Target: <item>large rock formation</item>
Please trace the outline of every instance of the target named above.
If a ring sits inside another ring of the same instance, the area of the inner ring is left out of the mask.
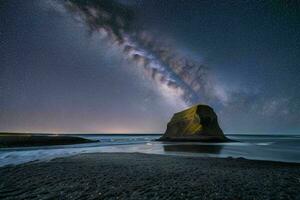
[[[170,122],[168,123],[166,132],[164,134],[158,141],[192,141],[213,142],[221,142],[230,141],[225,136],[218,123],[217,116],[213,109],[207,105],[202,105],[198,104],[185,110],[174,114]]]

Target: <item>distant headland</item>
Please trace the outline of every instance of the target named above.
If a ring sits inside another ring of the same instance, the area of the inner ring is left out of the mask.
[[[17,133],[0,133],[0,148],[19,147],[41,146],[55,145],[59,145],[78,144],[84,143],[99,142],[95,140],[90,140],[85,138],[73,136],[59,135],[45,135],[39,134]]]

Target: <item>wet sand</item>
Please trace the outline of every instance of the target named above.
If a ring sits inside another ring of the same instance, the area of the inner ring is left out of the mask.
[[[83,154],[70,157],[54,159],[48,162],[35,162],[14,166],[0,167],[0,199],[300,199],[299,189],[300,185],[300,164],[248,160],[244,159],[201,158],[174,156],[141,154],[137,153],[96,153],[92,154]]]

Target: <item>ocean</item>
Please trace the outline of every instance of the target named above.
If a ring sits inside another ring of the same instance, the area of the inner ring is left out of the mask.
[[[102,141],[94,143],[71,145],[45,146],[41,147],[0,148],[0,166],[12,165],[35,161],[47,161],[54,158],[69,156],[84,153],[111,152],[134,152],[150,154],[157,154],[181,156],[188,156],[195,157],[199,156],[206,157],[219,157],[224,158],[228,157],[239,158],[243,158],[255,160],[264,160],[300,163],[300,135],[257,135],[245,134],[241,135],[233,134],[226,134],[229,138],[239,142],[221,143],[181,142],[172,143],[170,142],[159,142],[153,141],[161,136],[153,134],[145,135],[121,134],[117,135],[93,134],[84,134],[76,136]]]

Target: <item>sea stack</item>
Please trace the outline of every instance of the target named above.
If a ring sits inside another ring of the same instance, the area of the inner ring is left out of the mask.
[[[210,106],[206,105],[199,104],[182,111],[174,114],[167,126],[167,130],[162,137],[157,140],[162,141],[190,141],[213,142],[222,142],[231,141],[227,138],[226,138],[223,132],[219,126],[217,116],[213,109]]]

